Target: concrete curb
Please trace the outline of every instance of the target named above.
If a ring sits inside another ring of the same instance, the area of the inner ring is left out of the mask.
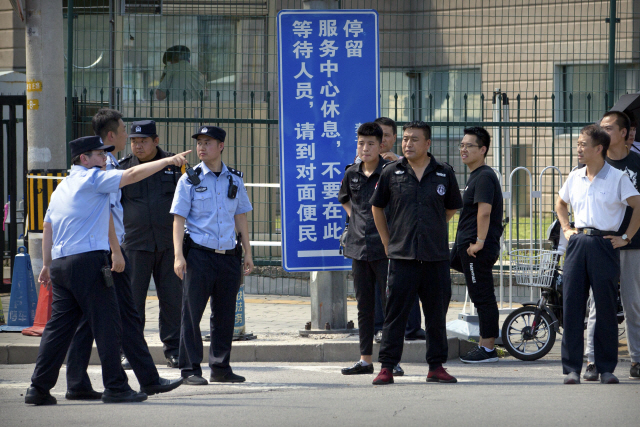
[[[310,340],[306,343],[286,341],[278,342],[262,342],[258,339],[244,342],[234,342],[231,357],[231,362],[351,362],[359,359],[359,343],[355,341],[320,341]],[[7,364],[28,364],[35,363],[38,354],[39,344],[6,345],[0,346],[0,365]],[[402,361],[406,363],[424,363],[426,348],[424,341],[409,341],[404,344]],[[455,338],[448,338],[449,351],[448,359],[454,359],[465,353],[476,344]],[[149,349],[154,361],[158,366],[166,363],[161,345],[151,345]],[[89,364],[96,365],[100,363],[96,347],[94,346]],[[380,345],[374,344],[373,351],[374,361],[377,361]],[[203,348],[204,362],[209,350],[209,343],[205,342]]]

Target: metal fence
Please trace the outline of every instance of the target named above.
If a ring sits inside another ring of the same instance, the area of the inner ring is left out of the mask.
[[[622,94],[640,91],[640,4],[631,0],[578,1],[569,0],[508,1],[504,0],[436,0],[430,1],[344,0],[337,2],[340,9],[377,9],[380,21],[381,95],[382,115],[393,118],[401,125],[411,120],[427,120],[433,128],[432,154],[454,166],[462,189],[469,173],[460,161],[457,149],[465,125],[483,125],[491,132],[493,146],[487,162],[500,170],[506,184],[511,169],[525,165],[536,178],[545,166],[556,165],[566,177],[577,161],[573,155],[573,140],[581,127],[598,119]],[[125,121],[152,119],[159,123],[160,145],[173,152],[191,148],[191,131],[201,123],[216,123],[229,131],[223,161],[245,172],[245,181],[255,210],[249,216],[252,241],[277,242],[280,237],[276,44],[276,14],[283,9],[303,9],[302,0],[247,0],[241,1],[177,0],[75,0],[72,16],[64,2],[70,38],[66,40],[68,94],[74,98],[73,114],[68,117],[74,137],[90,133],[90,117],[102,106],[117,108],[125,114]],[[514,221],[514,239],[523,244],[547,227],[560,181],[553,172],[534,185],[542,194],[531,207],[529,180],[519,172],[515,180],[513,211],[504,213]],[[255,246],[254,257],[262,268],[257,272],[255,292],[304,294],[305,278],[281,273],[278,246]],[[166,80],[173,66],[183,72],[182,83],[169,87]],[[529,221],[530,212],[536,218],[544,212],[542,223]],[[453,240],[457,223],[454,217],[449,229]],[[166,96],[160,101],[157,88]],[[399,142],[393,151],[402,151]]]

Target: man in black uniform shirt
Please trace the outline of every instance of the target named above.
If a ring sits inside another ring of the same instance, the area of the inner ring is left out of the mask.
[[[350,222],[345,244],[344,256],[352,259],[352,269],[358,309],[358,323],[360,343],[360,360],[351,367],[342,369],[342,375],[370,374],[374,372],[372,358],[376,293],[380,292],[381,301],[384,305],[388,266],[388,260],[372,215],[370,200],[383,167],[388,161],[382,158],[380,153],[383,131],[377,123],[369,122],[361,125],[358,129],[358,156],[362,162],[349,166],[345,173],[338,198],[349,217]]]
[[[397,127],[395,121],[387,117],[380,117],[373,121],[380,126],[383,132],[382,142],[380,145],[380,154],[382,158],[391,161],[399,160],[399,156],[391,151],[397,140]],[[405,332],[405,340],[424,340],[426,335],[421,326],[421,317],[422,315],[418,297],[416,295],[415,302],[409,315]],[[374,331],[375,329],[375,341],[379,343],[382,339],[382,329],[384,322],[384,307],[381,297],[387,291],[384,289],[380,291],[376,289],[376,301]],[[399,364],[393,370],[394,376],[402,375],[403,371]]]
[[[373,384],[393,384],[392,368],[401,360],[406,322],[416,295],[420,296],[425,314],[425,327],[427,334],[427,349],[426,358],[429,365],[428,382],[457,382],[455,378],[448,374],[442,365],[447,360],[448,350],[446,331],[446,314],[451,295],[447,223],[462,205],[460,193],[453,169],[445,163],[440,162],[428,152],[431,142],[431,130],[428,124],[421,122],[412,122],[405,125],[402,143],[404,159],[388,164],[383,170],[371,200],[374,220],[389,259],[388,296],[382,341],[379,357],[382,367]],[[388,205],[389,225],[385,212]]]
[[[173,270],[174,252],[172,237],[173,217],[169,212],[177,183],[181,175],[180,168],[169,166],[149,177],[123,189],[121,202],[124,210],[124,219],[125,235],[123,246],[126,255],[132,266],[131,286],[135,304],[141,318],[143,327],[145,323],[145,303],[151,276],[153,274],[159,302],[159,332],[168,367],[178,367],[182,290],[182,283]],[[155,122],[151,120],[133,122],[130,133],[132,153],[119,161],[121,169],[127,169],[137,165],[173,156],[158,147],[159,140]]]
[[[499,335],[499,313],[495,296],[492,268],[499,256],[503,209],[502,193],[499,181],[494,170],[485,164],[485,159],[490,146],[490,136],[484,128],[472,127],[464,130],[464,136],[459,146],[462,161],[471,171],[463,197],[463,207],[458,226],[455,251],[460,258],[462,269],[471,299],[478,311],[480,332],[480,345],[459,359],[466,363],[498,362],[495,340]]]

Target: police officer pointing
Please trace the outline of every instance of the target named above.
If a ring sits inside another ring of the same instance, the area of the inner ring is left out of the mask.
[[[105,389],[101,399],[106,402],[138,402],[146,399],[146,393],[135,393],[128,384],[127,378],[120,364],[121,326],[116,292],[107,255],[109,248],[110,193],[115,193],[122,187],[145,178],[168,164],[181,165],[185,163],[184,153],[154,164],[143,165],[126,171],[111,170],[103,171],[107,151],[112,151],[114,146],[105,146],[99,136],[81,138],[70,142],[73,165],[70,175],[61,182],[52,195],[43,225],[43,267],[38,280],[44,285],[53,287],[52,315],[44,330],[33,376],[25,397],[25,403],[40,405],[45,404],[56,404],[56,399],[48,392],[55,384],[66,353],[82,316],[86,315],[96,342],[103,370],[103,381]]]
[[[234,229],[238,232],[244,249],[244,274],[250,274],[253,268],[246,213],[252,210],[242,178],[242,172],[228,167],[221,160],[226,133],[223,129],[213,126],[202,126],[193,137],[197,142],[197,154],[201,161],[193,172],[189,171],[179,179],[171,210],[174,215],[173,235],[175,252],[174,272],[183,280],[183,301],[179,359],[179,365],[185,385],[207,385],[200,366],[203,356],[203,347],[199,325],[208,299],[211,298],[210,342],[209,362],[212,382],[244,382],[245,378],[233,373],[229,363],[235,316],[235,302],[242,278],[241,264],[242,250],[237,244]]]

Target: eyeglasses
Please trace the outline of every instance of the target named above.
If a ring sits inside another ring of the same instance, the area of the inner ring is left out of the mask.
[[[458,146],[459,150],[461,151],[467,149],[467,150],[474,147],[479,147],[479,145],[470,144],[466,144],[460,143]]]
[[[93,156],[93,154],[101,156],[106,158],[108,153],[103,150],[96,150],[91,152]]]

